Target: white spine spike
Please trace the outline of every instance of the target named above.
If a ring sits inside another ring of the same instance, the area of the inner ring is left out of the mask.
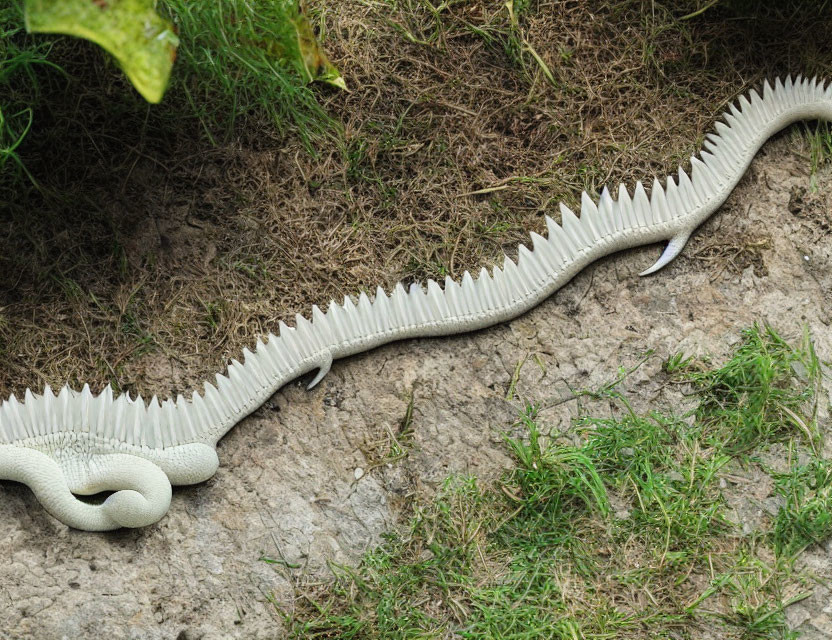
[[[27,483],[51,514],[73,527],[95,530],[148,525],[162,517],[170,505],[170,485],[202,482],[217,470],[216,444],[225,433],[286,383],[317,369],[310,388],[324,378],[333,360],[404,338],[445,335],[482,328],[516,317],[544,300],[590,263],[613,252],[650,243],[669,241],[659,260],[642,274],[655,272],[679,255],[691,233],[719,208],[741,178],[758,149],[774,133],[798,119],[832,120],[832,84],[798,76],[764,83],[760,92],[752,91],[729,106],[703,144],[705,150],[692,158],[690,176],[680,167],[676,179],[654,180],[649,199],[641,182],[630,192],[620,184],[615,201],[605,187],[597,203],[582,192],[580,217],[561,204],[562,225],[545,216],[548,238],[532,233],[533,251],[520,244],[517,263],[508,258],[490,274],[484,267],[476,280],[465,270],[459,283],[447,277],[443,288],[432,280],[411,286],[409,293],[398,283],[389,296],[379,286],[372,301],[367,294],[330,303],[325,314],[313,305],[310,318],[298,315],[293,329],[279,322],[279,338],[271,334],[243,353],[243,363],[233,360],[225,375],[217,374],[216,387],[206,381],[203,392],[162,402],[114,394],[110,385],[95,397],[87,384],[78,392],[63,386],[56,397],[48,386],[41,395],[27,389],[20,403],[14,395],[0,404],[0,478]],[[91,505],[73,496],[110,488],[117,490],[101,505]]]
[[[682,215],[684,211],[684,202],[680,196],[677,184],[674,180],[673,176],[668,176],[665,193],[667,205],[670,213],[671,219],[674,219]]]
[[[504,263],[503,272],[505,275],[508,285],[512,290],[520,292],[524,295],[528,292],[528,289],[520,275],[516,265],[510,258],[506,258]]]
[[[635,225],[638,227],[647,227],[650,223],[650,203],[645,190],[641,181],[637,181],[633,198],[633,209],[635,217]]]
[[[409,289],[408,298],[410,305],[410,309],[412,316],[412,324],[416,325],[429,322],[431,317],[430,313],[426,306],[423,292],[421,286],[417,283],[412,283]]]
[[[391,329],[390,318],[391,320],[391,308],[389,298],[380,285],[377,289],[373,302],[373,308],[376,319],[376,330],[381,333],[385,333]]]
[[[358,315],[356,307],[352,300],[349,296],[345,296],[342,307],[344,312],[344,318],[348,334],[351,339],[362,332],[358,321]]]
[[[130,443],[135,446],[141,447],[143,438],[142,433],[146,415],[146,409],[140,394],[131,405],[132,411],[132,419],[130,429]]]
[[[35,405],[35,398],[31,391],[27,389],[24,396],[23,414],[22,415],[24,427],[24,431],[28,437],[33,438],[39,435],[38,422],[38,414]]]
[[[253,352],[247,348],[243,348],[244,366],[255,386],[264,386],[268,384],[269,380],[269,375],[263,368],[261,359]]]
[[[560,203],[561,219],[561,226],[567,235],[570,245],[577,250],[590,244],[590,240],[586,236],[579,219],[565,204]]]
[[[487,312],[493,310],[496,304],[492,283],[487,269],[483,267],[476,282],[477,288],[477,294],[482,303],[482,310]]]
[[[360,295],[358,309],[360,314],[363,331],[369,334],[376,334],[379,330],[379,318],[377,317],[378,311],[373,305],[373,301],[367,293],[363,292]],[[324,346],[319,344],[318,348]]]
[[[91,407],[92,401],[92,396],[89,385],[85,384],[81,392],[81,396],[79,405],[80,407],[80,422],[79,426],[81,432],[89,432]]]
[[[540,256],[541,264],[542,268],[547,272],[555,271],[561,263],[561,259],[553,247],[545,238],[532,231],[531,236],[533,243],[534,253]]]
[[[323,313],[317,305],[313,305],[312,309],[313,329],[320,337],[321,341],[325,344],[332,342],[333,338],[326,315]],[[261,354],[260,347],[260,343],[258,340],[257,352]]]
[[[43,432],[44,436],[52,433],[56,427],[61,421],[61,415],[59,412],[59,407],[58,398],[54,395],[50,386],[46,384],[44,392],[44,400],[43,415],[46,417]]]
[[[503,271],[500,267],[495,266],[492,271],[491,278],[495,286],[497,295],[503,300],[507,299],[512,295],[513,291],[508,283],[507,278]],[[504,261],[508,259],[508,257],[504,255]]]
[[[582,192],[581,209],[581,218],[582,227],[585,231],[584,235],[590,241],[586,244],[599,240],[603,235],[600,230],[598,218],[598,208],[586,191]]]
[[[538,257],[530,251],[525,245],[521,244],[518,249],[518,269],[526,287],[530,292],[537,288],[540,282],[544,282],[548,274],[542,267]]]
[[[681,166],[678,171],[678,185],[681,196],[685,202],[696,202],[698,205],[698,195],[694,188],[688,175]]]
[[[667,203],[665,192],[659,180],[655,177],[651,191],[651,198],[650,202],[651,208],[652,223],[668,223],[671,219]]]
[[[598,205],[599,215],[603,229],[603,235],[605,238],[613,235],[616,230],[614,222],[615,216],[615,204],[606,185],[602,190]]]
[[[178,426],[178,418],[174,401],[170,399],[166,399],[162,404],[161,437],[164,448],[170,448],[177,442],[180,435],[181,430]]]
[[[429,279],[427,284],[428,286],[428,300],[432,311],[435,317],[442,319],[449,317],[450,315],[447,303],[441,287],[434,280]]]
[[[566,263],[575,255],[569,244],[568,237],[562,227],[550,217],[546,215],[545,219],[547,226],[548,239],[553,249],[563,256],[563,263]]]
[[[398,282],[390,298],[393,315],[392,321],[399,326],[404,326],[408,323],[407,304],[407,294],[402,284]]]
[[[459,284],[454,281],[450,276],[446,276],[444,286],[445,295],[450,311],[451,317],[459,317],[465,314],[465,308],[461,296],[461,292]]]
[[[718,155],[702,150],[700,155],[705,164],[718,176],[727,170],[727,168],[721,161]]]
[[[317,333],[313,330],[310,322],[302,314],[296,314],[295,321],[296,321],[295,328],[297,332],[300,344],[302,345],[302,353],[303,357],[307,357],[321,346]],[[365,294],[362,293],[362,299],[366,301],[366,305],[370,304]]]
[[[119,441],[126,441],[127,437],[126,424],[127,399],[125,395],[121,395],[114,401],[113,410],[114,415],[112,420],[113,430],[110,438]]]

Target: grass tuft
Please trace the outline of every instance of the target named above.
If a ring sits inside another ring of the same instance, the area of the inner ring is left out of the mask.
[[[0,9],[0,87],[3,91],[0,100],[0,176],[9,171],[13,180],[27,179],[34,182],[33,178],[26,168],[17,151],[32,126],[34,117],[32,103],[39,90],[36,67],[47,66],[60,72],[60,67],[47,59],[52,46],[49,40],[39,40],[26,37],[22,25],[22,15],[19,7],[14,5]],[[17,87],[21,83],[29,87],[21,93]]]
[[[314,140],[322,137],[332,130],[334,123],[319,106],[315,94],[293,68],[279,56],[281,43],[298,36],[292,32],[290,18],[297,11],[295,1],[252,4],[243,0],[224,0],[220,2],[195,3],[184,0],[163,0],[160,7],[177,26],[180,40],[171,94],[180,92],[185,101],[173,95],[176,109],[171,115],[190,111],[199,119],[205,133],[213,143],[229,140],[239,121],[257,113],[274,126],[279,134],[284,134],[289,126],[293,126],[310,148]]]
[[[786,623],[785,607],[812,595],[791,562],[803,550],[832,536],[831,466],[811,449],[799,451],[808,460],[784,473],[769,472],[785,504],[767,531],[742,534],[726,517],[721,470],[760,448],[787,438],[794,455],[806,442],[803,429],[772,429],[768,422],[795,414],[810,417],[819,365],[809,338],[792,348],[771,328],[752,327],[724,366],[709,368],[677,355],[666,364],[669,375],[692,382],[699,402],[692,423],[655,411],[639,416],[618,387],[635,368],[621,369],[615,381],[597,390],[575,394],[609,399],[614,404],[614,417],[580,416],[574,424],[583,444],[569,447],[543,435],[536,406],[528,406],[518,420],[524,436],[504,438],[514,462],[496,486],[483,487],[472,477],[449,477],[434,500],[417,507],[409,526],[390,534],[355,567],[333,566],[334,581],[312,594],[305,593],[283,617],[293,638],[415,638],[438,637],[514,639],[702,637],[702,633],[739,640],[797,638]],[[731,427],[739,428],[746,436],[718,439]]]
[[[784,474],[774,474],[776,493],[783,499],[784,504],[777,514],[771,536],[775,552],[780,556],[792,557],[800,553],[809,545],[820,543],[832,536],[832,473],[832,461],[812,457],[804,464],[794,463],[790,471]]]
[[[799,347],[792,347],[770,327],[762,328],[756,325],[744,332],[741,344],[730,361],[718,369],[697,371],[695,363],[689,362],[682,377],[693,384],[701,399],[696,415],[698,428],[702,431],[702,438],[711,446],[720,446],[734,454],[748,451],[763,444],[784,440],[795,434],[804,438],[807,444],[817,447],[820,436],[817,427],[817,402],[808,402],[816,396],[821,376],[820,364],[807,333]]]

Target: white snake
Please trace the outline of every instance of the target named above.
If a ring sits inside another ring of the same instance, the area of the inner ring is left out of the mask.
[[[533,251],[520,244],[517,264],[506,256],[502,268],[483,269],[475,280],[467,271],[458,283],[447,277],[443,287],[429,279],[426,290],[414,283],[407,292],[400,283],[389,295],[379,287],[373,300],[363,293],[355,301],[346,296],[342,305],[332,302],[325,313],[314,305],[310,320],[298,315],[295,328],[279,323],[279,336],[269,334],[265,342],[258,340],[254,351],[244,349],[244,363],[233,360],[225,375],[216,375],[216,386],[205,382],[204,393],[162,401],[113,395],[111,386],[95,397],[86,384],[80,393],[65,386],[56,396],[47,385],[42,396],[27,390],[22,403],[13,395],[0,406],[0,478],[26,483],[51,515],[72,527],[93,531],[150,525],[164,516],[170,505],[171,485],[200,483],[213,475],[218,466],[216,443],[237,423],[288,382],[316,369],[310,389],[326,375],[333,360],[405,338],[448,335],[483,328],[518,316],[537,305],[596,259],[620,250],[656,242],[670,241],[658,261],[641,275],[656,272],[679,254],[691,233],[726,200],[765,141],[788,124],[805,119],[832,120],[832,86],[817,80],[786,78],[740,98],[707,137],[699,157],[691,157],[691,176],[681,169],[663,185],[655,179],[649,199],[640,181],[631,196],[622,184],[615,200],[605,187],[597,204],[583,192],[580,218],[561,204],[562,225],[547,217],[548,239],[532,232]],[[101,504],[90,504],[75,496],[113,491]]]

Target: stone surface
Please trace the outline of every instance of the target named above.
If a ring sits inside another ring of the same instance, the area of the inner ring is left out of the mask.
[[[659,255],[657,246],[624,252],[593,265],[540,307],[515,321],[467,336],[399,343],[339,363],[316,389],[307,393],[299,383],[288,385],[219,444],[220,471],[203,486],[176,489],[168,517],[144,530],[97,534],[69,530],[48,516],[24,486],[0,482],[0,486],[0,638],[216,639],[281,637],[282,629],[276,606],[291,607],[291,580],[326,576],[326,561],[352,561],[397,522],[397,515],[415,494],[430,495],[448,474],[461,471],[492,479],[509,463],[500,434],[510,429],[525,401],[542,401],[541,422],[552,431],[565,431],[576,411],[576,402],[555,403],[571,389],[594,386],[615,379],[618,366],[634,366],[650,348],[655,352],[625,383],[639,410],[651,403],[684,407],[685,399],[659,382],[661,361],[677,351],[723,357],[753,322],[770,322],[791,340],[798,337],[804,324],[813,332],[820,358],[832,360],[832,252],[827,175],[821,176],[817,203],[788,208],[792,191],[809,187],[808,160],[795,154],[783,136],[767,145],[725,207],[697,233],[682,256],[661,273],[645,279],[636,275]],[[788,611],[789,621],[812,639],[832,635],[832,605],[828,588],[818,586],[813,595]],[[736,517],[751,521],[776,507],[754,482],[726,482]],[[409,456],[386,458],[412,396],[413,406]],[[819,576],[832,578],[828,549],[814,549],[804,559]],[[768,241],[758,260],[743,268],[737,248],[750,239]],[[723,270],[706,259],[716,252],[735,261]],[[514,399],[506,399],[514,372],[522,361]]]

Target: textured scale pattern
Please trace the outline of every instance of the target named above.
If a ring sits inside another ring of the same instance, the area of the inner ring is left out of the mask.
[[[700,155],[691,158],[690,175],[682,167],[663,184],[654,178],[649,195],[640,181],[631,192],[622,184],[615,195],[605,188],[597,202],[583,192],[579,216],[561,203],[561,224],[547,217],[547,237],[531,233],[531,249],[521,244],[516,262],[507,257],[489,273],[484,267],[476,278],[466,271],[459,283],[447,277],[442,285],[430,279],[425,287],[396,285],[389,294],[379,287],[374,296],[345,297],[341,304],[332,301],[325,312],[313,305],[310,318],[297,315],[293,328],[281,322],[277,333],[257,342],[253,350],[244,349],[242,362],[236,360],[200,393],[174,399],[115,397],[109,386],[95,396],[86,384],[80,392],[65,386],[56,394],[47,386],[41,395],[27,390],[21,402],[14,395],[0,404],[0,478],[26,483],[52,515],[72,527],[93,531],[149,525],[164,516],[170,504],[171,485],[203,482],[217,470],[216,443],[236,424],[287,382],[317,369],[311,388],[326,374],[333,360],[404,338],[447,335],[482,328],[518,316],[552,294],[592,261],[618,250],[668,240],[664,253],[642,276],[660,269],[679,254],[691,233],[724,202],[746,170],[757,151],[771,135],[794,121],[805,119],[832,120],[832,84],[798,77],[764,83],[761,94],[753,90],[733,104],[706,138]],[[75,496],[114,491],[101,505],[90,505]]]

